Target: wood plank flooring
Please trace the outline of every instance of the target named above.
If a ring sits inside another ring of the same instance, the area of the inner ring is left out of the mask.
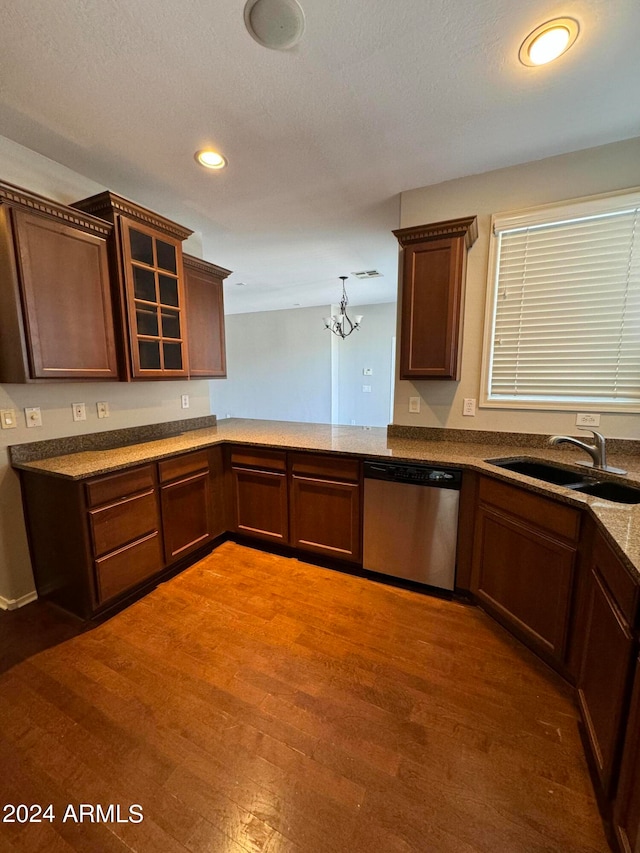
[[[217,853],[361,853],[605,853],[608,849],[583,757],[572,696],[563,682],[478,609],[406,591],[229,543],[104,624],[86,631],[83,624],[40,602],[0,618],[0,803],[53,805],[57,819],[50,823],[0,823],[0,851],[117,853],[121,851]],[[119,804],[123,821],[132,803],[142,805],[142,823],[61,820],[68,804]]]

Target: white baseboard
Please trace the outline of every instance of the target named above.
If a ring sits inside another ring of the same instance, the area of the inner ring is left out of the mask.
[[[15,610],[39,598],[35,590],[24,595],[17,599],[8,599],[0,595],[0,610]]]

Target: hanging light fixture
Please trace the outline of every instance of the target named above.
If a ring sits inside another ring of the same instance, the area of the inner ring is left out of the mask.
[[[342,297],[340,303],[340,312],[338,316],[324,317],[323,320],[326,328],[331,330],[336,335],[343,339],[350,335],[353,331],[359,328],[364,315],[356,315],[353,321],[349,318],[346,312],[348,301],[345,286],[345,282],[348,276],[340,276],[342,283]]]

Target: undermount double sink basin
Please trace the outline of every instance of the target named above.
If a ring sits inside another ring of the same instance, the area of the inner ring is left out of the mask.
[[[640,488],[608,480],[598,480],[592,476],[585,476],[578,472],[536,459],[511,458],[507,459],[486,460],[498,467],[550,483],[566,487],[576,491],[610,501],[627,504],[640,504]]]

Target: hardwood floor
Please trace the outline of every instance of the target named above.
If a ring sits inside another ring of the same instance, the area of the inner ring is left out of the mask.
[[[0,824],[0,850],[36,853],[144,851],[348,853],[375,850],[379,853],[604,853],[608,848],[594,799],[577,730],[577,716],[570,692],[561,680],[478,609],[406,591],[226,542],[208,557],[102,625],[86,630],[83,624],[42,603],[0,616],[0,803],[54,805],[54,822]],[[142,823],[62,820],[67,804],[119,804],[122,821],[133,803],[143,806]]]

